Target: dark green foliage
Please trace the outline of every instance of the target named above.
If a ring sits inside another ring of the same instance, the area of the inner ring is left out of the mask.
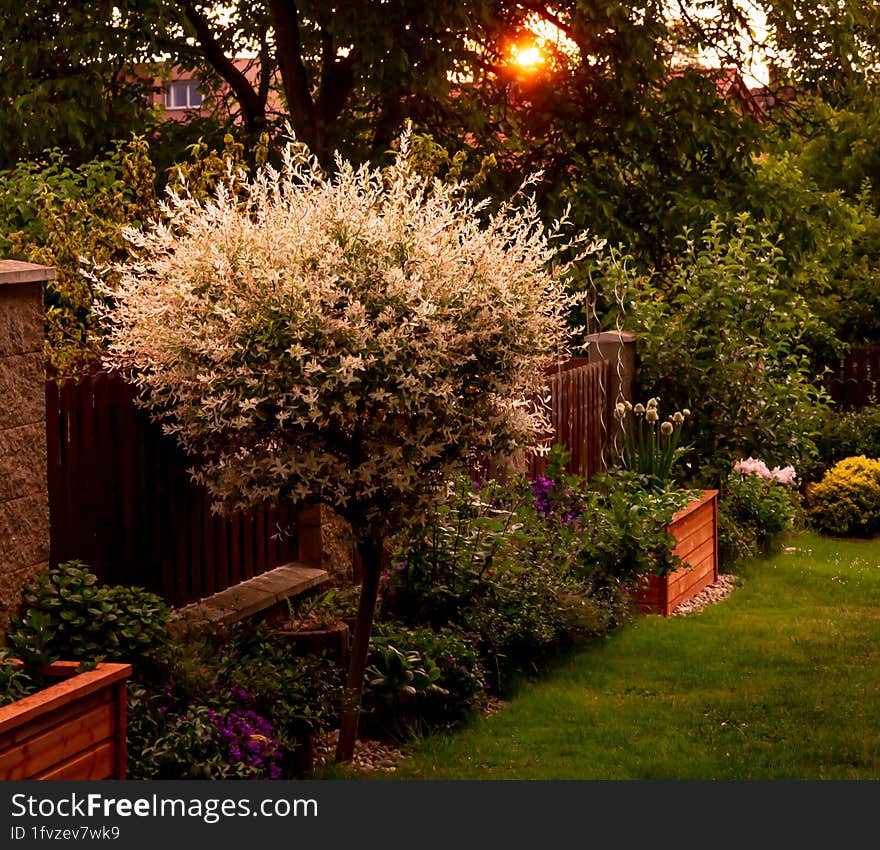
[[[25,665],[6,649],[0,648],[0,706],[6,705],[16,701],[32,693],[41,687],[42,682],[37,672]]]
[[[5,3],[0,14],[0,54],[3,58],[3,73],[0,77],[0,97],[5,107],[0,112],[0,168],[11,167],[15,162],[39,156],[43,150],[53,145],[81,160],[97,156],[113,140],[144,129],[150,117],[146,99],[152,80],[147,85],[134,75],[134,62],[142,61],[165,24],[154,16],[148,24],[141,13],[158,5],[128,0],[111,4],[97,0],[80,0],[76,3],[36,0],[27,3]]]
[[[787,287],[780,274],[781,252],[745,214],[728,223],[716,220],[699,236],[682,236],[677,261],[665,274],[642,275],[619,258],[604,263],[609,278],[627,302],[627,320],[639,334],[637,379],[642,396],[658,396],[667,407],[691,410],[691,481],[716,488],[739,457],[762,455],[768,463],[801,465],[801,460],[816,455],[815,439],[828,395],[815,386],[808,341],[818,323],[805,299]]]
[[[467,479],[460,480],[429,522],[399,538],[387,586],[383,592],[383,618],[392,617],[413,628],[454,626],[472,635],[492,688],[505,687],[511,671],[529,670],[564,644],[603,634],[627,616],[626,590],[640,573],[665,573],[681,563],[672,554],[674,543],[665,526],[689,498],[686,493],[648,492],[639,476],[623,473],[601,478],[589,489],[581,479],[563,474],[564,457],[557,448],[551,458],[547,475],[530,481],[521,475],[476,486]]]
[[[293,646],[280,639],[264,624],[192,629],[174,619],[163,600],[138,588],[104,586],[79,562],[71,561],[36,579],[25,589],[23,610],[7,631],[8,650],[0,651],[0,692],[8,702],[43,686],[38,668],[57,660],[79,660],[85,668],[101,660],[129,662],[134,666],[129,686],[128,723],[129,778],[137,779],[291,778],[308,767],[299,758],[311,733],[326,727],[335,718],[340,672],[328,659],[298,656]],[[7,662],[10,653],[25,662],[25,671]]]
[[[847,457],[862,455],[875,459],[880,459],[880,404],[875,404],[862,408],[845,411],[829,410],[824,419],[822,430],[818,438],[819,456],[822,462],[829,466]]]
[[[115,144],[105,154],[77,165],[57,148],[46,151],[39,160],[23,162],[0,177],[0,255],[53,266],[58,276],[46,285],[46,359],[51,371],[60,377],[74,375],[99,361],[102,353],[102,332],[95,309],[100,299],[91,279],[82,274],[83,269],[99,269],[102,283],[112,292],[118,278],[113,266],[129,255],[122,228],[139,227],[159,215],[159,197],[167,185],[176,186],[182,178],[196,195],[202,197],[226,177],[227,162],[246,171],[251,163],[264,163],[268,155],[268,139],[264,137],[247,149],[230,134],[226,134],[216,149],[201,141],[189,146],[169,171],[158,169],[154,158],[167,156],[161,145],[138,136]]]
[[[167,648],[162,674],[132,689],[128,743],[131,778],[195,779],[250,778],[291,778],[306,769],[299,759],[310,735],[334,721],[341,673],[327,659],[298,655],[292,645],[279,638],[265,625],[254,624],[179,632],[178,640]],[[181,760],[180,755],[191,748],[199,757]]]
[[[804,339],[811,351],[812,360],[818,372],[824,365],[834,365],[840,352],[839,340],[850,342],[872,341],[880,331],[880,301],[877,266],[880,255],[880,221],[867,181],[873,173],[867,169],[861,176],[862,188],[851,196],[838,189],[824,185],[810,169],[803,157],[791,152],[769,154],[762,158],[753,179],[734,208],[748,212],[766,236],[777,244],[781,252],[777,270],[781,285],[804,298],[820,324],[807,327]],[[818,137],[833,139],[834,127],[824,127]],[[719,217],[729,215],[730,206],[718,204]],[[773,148],[771,136],[764,142]]]
[[[80,561],[70,561],[38,577],[23,593],[23,611],[9,626],[7,641],[21,660],[32,666],[43,666],[60,659],[92,663],[101,661],[124,662],[140,665],[154,660],[168,641],[170,609],[159,597],[140,588],[100,585],[96,577]]]
[[[364,695],[365,709],[369,714],[364,725],[378,735],[411,734],[414,726],[449,725],[471,714],[477,706],[487,686],[473,640],[458,629],[442,628],[436,631],[429,628],[408,629],[392,622],[377,623],[372,639]]]

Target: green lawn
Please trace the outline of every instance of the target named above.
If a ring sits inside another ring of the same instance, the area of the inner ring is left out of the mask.
[[[724,601],[687,618],[642,617],[602,642],[561,660],[546,677],[525,685],[503,710],[454,733],[423,739],[396,772],[375,778],[472,779],[880,779],[880,541],[834,541],[803,534],[787,542],[797,550],[740,567],[740,586]]]

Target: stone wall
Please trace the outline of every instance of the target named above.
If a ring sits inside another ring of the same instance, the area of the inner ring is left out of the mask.
[[[46,437],[43,296],[44,283],[56,276],[53,268],[12,261],[0,261],[0,635],[5,631],[10,617],[19,604],[22,586],[35,574],[49,567],[49,515],[46,461]]]

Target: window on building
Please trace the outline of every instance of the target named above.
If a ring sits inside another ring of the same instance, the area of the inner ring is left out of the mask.
[[[165,95],[165,105],[167,109],[195,109],[201,106],[203,98],[198,89],[200,84],[198,80],[188,80],[184,81],[173,81],[168,84]]]

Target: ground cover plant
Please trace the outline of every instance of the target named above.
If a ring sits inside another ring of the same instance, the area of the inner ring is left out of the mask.
[[[880,774],[880,736],[875,721],[880,704],[874,673],[880,660],[876,611],[880,598],[880,541],[832,541],[807,533],[787,539],[787,550],[766,559],[750,559],[739,565],[739,585],[728,599],[689,617],[640,617],[604,641],[562,658],[545,677],[523,685],[505,708],[450,735],[430,736],[411,746],[412,756],[401,761],[393,778],[451,779],[877,779]]]
[[[327,657],[300,656],[292,645],[278,639],[267,626],[257,623],[225,627],[187,624],[174,619],[168,606],[159,597],[139,588],[102,585],[83,563],[71,561],[35,579],[24,591],[24,604],[8,630],[5,647],[0,650],[0,704],[7,704],[46,686],[39,668],[56,660],[79,661],[84,671],[102,660],[131,663],[134,671],[128,684],[127,729],[128,779],[277,779],[298,777],[311,767],[308,759],[311,736],[338,722],[338,695],[341,673]]]

